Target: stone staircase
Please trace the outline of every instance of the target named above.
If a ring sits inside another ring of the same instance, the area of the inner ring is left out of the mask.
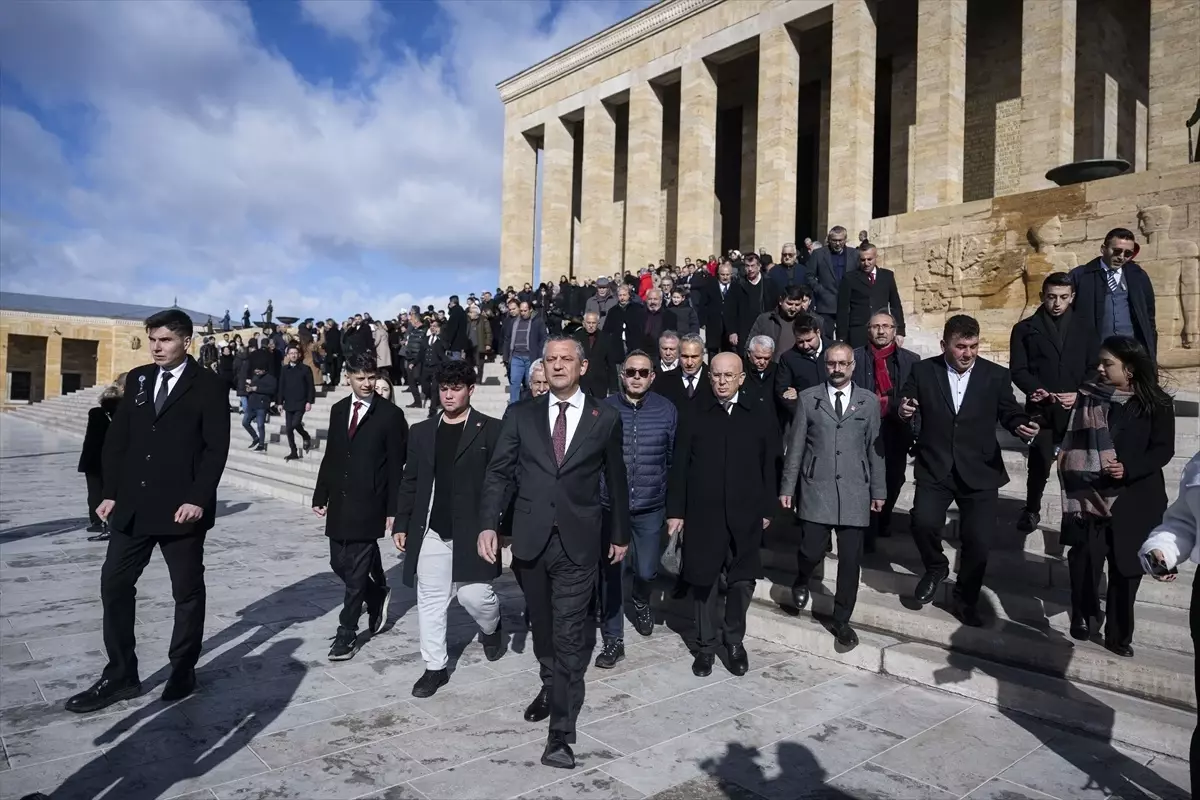
[[[1002,489],[997,532],[990,558],[983,603],[986,627],[966,628],[945,609],[953,584],[944,584],[933,604],[917,609],[910,596],[922,566],[906,526],[914,488],[908,483],[898,505],[895,535],[879,541],[877,553],[865,557],[855,619],[861,645],[849,652],[840,652],[822,620],[831,609],[837,552],[828,553],[823,570],[813,581],[811,608],[799,614],[789,608],[799,531],[789,512],[781,512],[764,537],[764,578],[758,582],[748,625],[751,634],[866,669],[981,700],[1127,744],[1186,759],[1195,718],[1194,652],[1187,618],[1195,567],[1187,564],[1173,585],[1143,579],[1139,594],[1134,659],[1120,659],[1095,642],[1077,642],[1069,638],[1069,575],[1058,539],[1059,493],[1055,475],[1047,486],[1040,530],[1025,538],[1014,531],[1023,500],[1027,447],[1004,433],[1002,453],[1012,481]],[[267,454],[247,450],[250,440],[234,414],[231,449],[224,482],[307,507],[311,501],[331,405],[349,392],[344,386],[320,397],[306,418],[307,428],[317,439],[317,449],[300,462],[284,462],[283,423],[276,417],[269,425]],[[51,400],[13,414],[62,431],[83,435],[87,407],[98,392]],[[1177,455],[1165,470],[1169,496],[1174,499],[1182,467],[1200,445],[1200,422],[1193,399],[1177,400]],[[488,365],[485,383],[476,388],[473,406],[498,419],[508,403],[501,365]],[[947,520],[947,545],[952,562],[957,562],[956,512],[952,507]],[[411,425],[426,416],[425,410],[404,409]],[[402,407],[411,397],[402,391],[396,398]]]

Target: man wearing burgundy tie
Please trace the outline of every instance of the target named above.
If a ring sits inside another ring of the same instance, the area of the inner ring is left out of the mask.
[[[550,336],[543,349],[543,359],[550,392],[509,407],[487,472],[480,503],[483,529],[478,538],[479,555],[492,564],[500,558],[497,530],[512,494],[512,568],[519,576],[529,612],[535,654],[540,664],[542,689],[524,714],[531,723],[550,717],[548,740],[541,761],[547,766],[570,769],[576,764],[570,745],[575,741],[576,720],[584,699],[584,675],[587,667],[589,610],[598,577],[596,560],[607,540],[607,559],[611,564],[622,560],[630,539],[629,491],[623,452],[623,428],[618,410],[584,395],[578,385],[588,366],[580,342],[565,336]],[[609,513],[601,514],[601,475],[611,497]]]
[[[897,346],[902,346],[905,334],[905,325],[903,312],[894,273],[890,270],[877,266],[877,247],[865,241],[858,248],[858,269],[848,273],[840,283],[838,289],[836,322],[838,339],[846,342],[853,348],[865,347],[869,339],[867,325],[872,316],[880,311],[889,313],[895,321]]]
[[[382,402],[375,394],[376,365],[371,353],[354,353],[344,365],[352,389],[350,396],[339,401],[331,408],[329,432],[312,500],[313,512],[326,519],[326,535],[330,541],[331,567],[345,585],[345,599],[336,636],[328,655],[331,660],[349,660],[362,646],[357,633],[363,604],[367,606],[370,634],[378,634],[386,623],[390,590],[386,584],[377,540],[391,534],[407,449],[408,426],[403,412],[391,402]]]

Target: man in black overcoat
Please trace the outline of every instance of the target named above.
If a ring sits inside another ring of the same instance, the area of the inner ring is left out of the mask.
[[[587,666],[589,613],[597,579],[597,555],[607,534],[609,560],[615,563],[624,557],[630,538],[627,477],[624,460],[621,417],[616,408],[586,396],[578,385],[585,368],[581,344],[567,336],[549,337],[542,358],[551,389],[547,394],[510,406],[504,419],[499,440],[485,480],[481,502],[482,529],[478,544],[480,553],[490,564],[499,561],[498,529],[511,492],[516,491],[512,517],[512,567],[520,576],[533,630],[534,649],[541,668],[542,691],[525,712],[530,722],[550,717],[549,737],[541,761],[548,766],[573,769],[576,720],[584,699],[584,676]],[[611,498],[608,532],[602,531],[600,480],[603,473]]]
[[[812,251],[807,263],[808,281],[814,292],[813,311],[821,317],[823,324],[823,335],[832,340],[837,316],[837,305],[840,286],[845,277],[859,270],[857,249],[847,247],[848,232],[843,226],[835,225],[828,232],[825,246]]]
[[[823,336],[824,320],[814,314],[800,313],[793,322],[794,346],[780,355],[777,364],[775,394],[782,411],[783,419],[789,421],[794,416],[797,399],[800,392],[825,382],[826,378],[823,353],[832,342]]]
[[[931,602],[940,583],[948,577],[950,567],[939,540],[951,501],[959,508],[960,562],[958,566],[954,610],[966,626],[981,627],[977,604],[987,563],[989,545],[996,519],[999,489],[1009,481],[996,435],[997,423],[1025,441],[1038,435],[1038,427],[1015,401],[1008,369],[978,356],[979,323],[967,315],[954,315],[945,322],[942,344],[943,354],[915,364],[901,392],[900,419],[913,420],[916,489],[912,513],[913,536],[926,571],[916,585],[915,598],[921,605]]]
[[[584,358],[588,364],[587,370],[581,378],[581,387],[586,394],[595,399],[603,400],[616,385],[616,372],[620,361],[616,356],[612,337],[605,334],[599,329],[599,312],[591,311],[584,313],[581,328],[575,331],[572,335],[584,348]]]
[[[1095,376],[1099,360],[1100,339],[1088,316],[1073,311],[1074,287],[1068,274],[1058,271],[1045,277],[1042,288],[1042,304],[1033,315],[1014,326],[1010,339],[1010,370],[1014,384],[1026,395],[1026,412],[1042,418],[1041,429],[1029,451],[1025,505],[1017,525],[1019,532],[1030,533],[1038,527],[1044,489],[1055,462],[1055,448],[1062,442],[1079,387],[1087,380]]]
[[[310,411],[315,399],[315,383],[312,370],[301,362],[300,346],[293,344],[287,348],[284,366],[280,373],[277,390],[277,402],[283,410],[285,418],[285,429],[290,449],[285,461],[297,460],[300,456],[295,443],[295,431],[300,432],[303,442],[303,448],[306,453],[312,448],[311,438],[303,424],[304,413]]]
[[[846,274],[839,285],[837,300],[836,336],[854,348],[865,347],[869,340],[868,322],[875,313],[883,311],[892,315],[896,328],[896,336],[901,346],[905,335],[905,325],[903,309],[893,271],[877,266],[877,248],[867,241],[858,248],[858,269]]]
[[[173,669],[162,694],[165,702],[186,698],[195,688],[195,667],[202,648],[206,597],[203,576],[204,537],[215,521],[217,490],[228,454],[230,435],[228,388],[215,373],[201,368],[187,353],[194,332],[191,318],[176,308],[150,316],[145,324],[153,364],[129,371],[123,396],[106,436],[102,456],[104,498],[95,512],[112,528],[101,576],[104,639],[108,662],[98,682],[66,701],[67,711],[92,712],[141,693],[134,637],[136,583],[157,544],[169,569],[176,616],[168,655]]]
[[[377,540],[391,533],[406,452],[408,428],[403,412],[394,404],[375,395],[376,360],[367,352],[355,352],[345,363],[352,394],[335,403],[330,412],[329,432],[312,500],[313,512],[326,519],[325,535],[329,538],[331,567],[345,585],[345,601],[329,656],[330,660],[349,660],[361,646],[357,633],[363,604],[367,606],[370,634],[377,634],[386,622],[390,590],[386,584]]]
[[[1138,248],[1133,232],[1117,227],[1107,233],[1099,256],[1086,264],[1078,266],[1069,273],[1075,287],[1074,311],[1088,320],[1101,340],[1115,335],[1130,336],[1142,344],[1153,359],[1157,359],[1156,301],[1154,288],[1148,274],[1133,259]]]
[[[397,550],[405,553],[403,583],[416,587],[421,650],[427,668],[412,689],[414,697],[429,697],[448,682],[446,636],[448,607],[454,595],[479,625],[486,660],[495,661],[503,655],[500,627],[500,603],[491,583],[501,572],[500,563],[487,563],[478,553],[480,498],[487,467],[499,436],[501,422],[470,408],[476,377],[474,367],[465,361],[450,361],[440,366],[437,381],[443,414],[417,423],[410,429],[407,454],[392,537]]]
[[[715,279],[704,278],[701,287],[700,294],[703,299],[703,305],[699,312],[705,331],[705,342],[710,361],[718,352],[736,350],[735,346],[730,343],[728,337],[731,332],[726,326],[726,315],[732,301],[733,267],[727,260],[719,265]]]
[[[776,511],[776,466],[780,443],[778,432],[755,398],[740,389],[745,378],[740,357],[732,353],[717,354],[710,365],[711,391],[699,398],[696,406],[681,414],[668,483],[667,520],[670,535],[683,535],[683,580],[691,586],[695,624],[688,643],[694,655],[692,670],[698,676],[710,675],[716,650],[723,637],[731,673],[744,676],[749,664],[743,643],[747,613],[759,571],[763,531]],[[727,585],[723,617],[718,611],[720,574],[725,573]]]

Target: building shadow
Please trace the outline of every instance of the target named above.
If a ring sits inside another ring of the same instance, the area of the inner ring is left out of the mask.
[[[219,518],[236,514],[248,509],[252,505],[248,502],[239,502],[233,503],[218,500],[216,505],[215,516]]]
[[[0,530],[0,544],[9,544],[37,536],[50,536],[80,530],[88,526],[90,522],[87,516],[65,518],[35,523]]]
[[[304,640],[287,634],[288,629],[319,618],[323,613],[318,606],[304,601],[315,593],[328,593],[329,583],[322,577],[310,576],[250,604],[238,612],[239,621],[209,638],[203,646],[206,652],[228,647],[197,669],[198,691],[183,702],[168,704],[156,699],[119,719],[95,739],[94,746],[105,749],[48,794],[56,800],[81,800],[102,795],[123,800],[148,800],[189,790],[179,784],[202,778],[248,746],[254,738],[268,728],[288,706],[311,667],[296,655]],[[143,692],[158,692],[171,671],[168,665],[143,680]],[[267,609],[295,609],[284,619],[267,623]]]

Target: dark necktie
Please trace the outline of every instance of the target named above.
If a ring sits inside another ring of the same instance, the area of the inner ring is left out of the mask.
[[[154,400],[154,404],[156,416],[162,412],[169,394],[169,384],[173,377],[172,373],[164,371],[162,374],[162,379]]]
[[[353,439],[356,433],[359,422],[359,416],[360,410],[363,404],[361,401],[356,401],[353,405],[353,411],[348,430],[349,438]]]
[[[869,284],[873,286],[875,284],[876,276],[877,275],[873,272],[868,273]]]
[[[566,413],[570,403],[565,401],[556,403],[559,409],[559,413],[554,426],[552,434],[552,442],[557,465],[561,466],[565,458],[567,434],[567,420]]]
[[[695,388],[694,381],[695,380],[694,376],[686,376],[687,386],[687,396],[691,399],[694,395]]]
[[[1118,291],[1120,284],[1120,277],[1115,269],[1109,269],[1106,277],[1110,293],[1115,293]]]
[[[843,392],[837,391],[835,397],[835,413],[840,420],[844,415],[844,407],[842,399],[843,397]]]

